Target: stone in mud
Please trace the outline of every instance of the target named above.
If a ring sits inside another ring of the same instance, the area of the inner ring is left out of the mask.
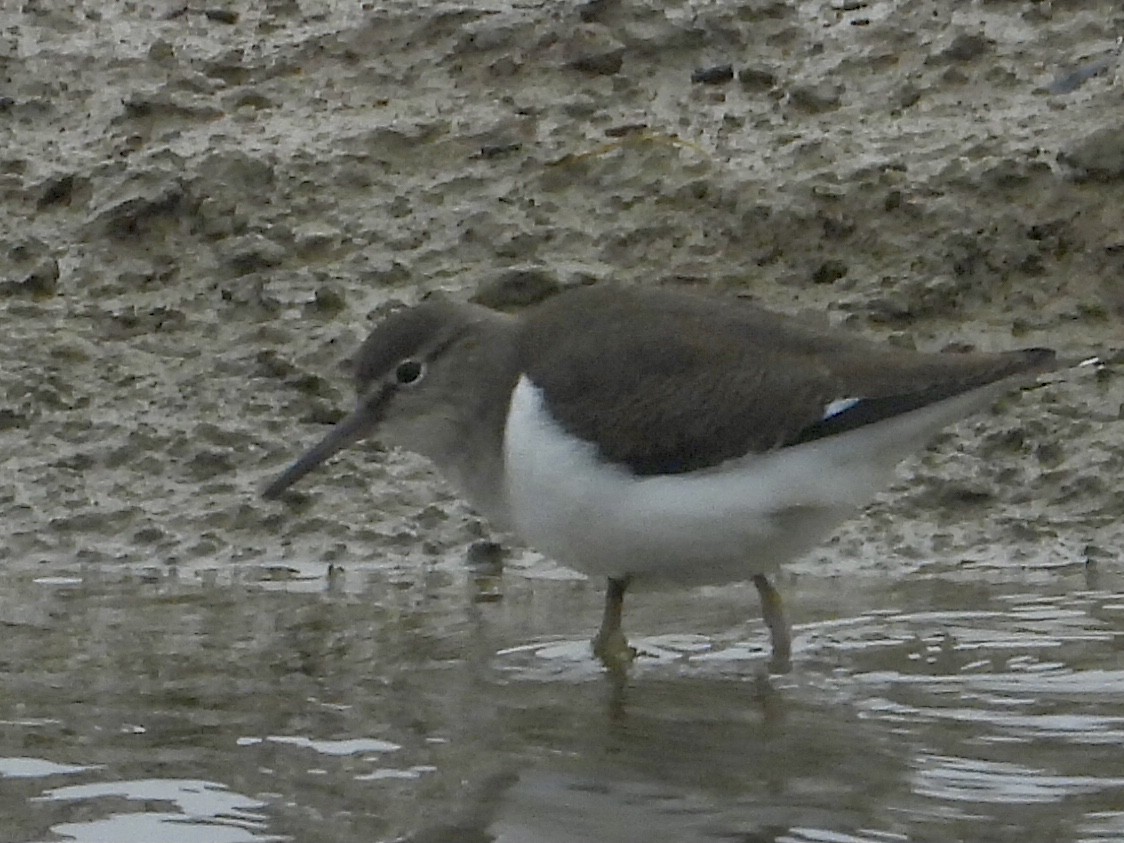
[[[471,299],[475,302],[494,309],[503,310],[521,308],[541,301],[558,292],[562,287],[553,272],[537,265],[510,269],[495,279],[484,283]]]
[[[936,55],[938,60],[954,62],[965,62],[974,60],[989,52],[995,45],[994,41],[979,33],[962,33],[955,36],[950,44]]]
[[[586,24],[577,28],[557,46],[566,67],[593,75],[613,75],[620,71],[623,64],[624,45],[610,34],[607,28],[598,24]]]
[[[52,257],[45,257],[33,263],[30,269],[15,266],[12,280],[0,284],[0,293],[7,295],[21,295],[42,298],[53,296],[57,291],[60,274],[58,261]]]
[[[800,111],[813,114],[833,110],[839,106],[842,94],[845,89],[842,84],[827,82],[820,82],[815,84],[796,86],[789,90],[788,100],[790,104]]]
[[[36,202],[37,208],[41,210],[56,206],[70,206],[78,186],[86,186],[88,181],[77,177],[72,173],[67,173],[60,176],[54,176],[47,179],[36,187],[37,197]]]
[[[849,269],[848,265],[843,261],[836,259],[830,259],[823,262],[814,272],[812,276],[812,280],[814,284],[830,284],[842,278],[848,273]]]
[[[1059,162],[1072,169],[1074,177],[1079,180],[1109,182],[1124,178],[1124,123],[1094,131],[1059,153],[1057,157]]]
[[[768,68],[756,66],[748,66],[741,69],[737,75],[738,80],[742,87],[748,90],[766,91],[776,86],[777,80],[775,72]]]
[[[696,69],[691,76],[691,82],[698,84],[723,84],[730,81],[734,78],[734,72],[732,66],[728,64],[719,65]]]
[[[117,194],[98,205],[89,222],[90,227],[112,237],[123,239],[131,239],[149,230],[160,221],[178,216],[185,205],[185,189],[177,180],[163,178],[153,174],[142,174],[131,178],[124,184],[107,192]]]
[[[286,248],[262,235],[254,233],[238,238],[229,248],[223,262],[237,275],[245,275],[257,271],[274,267],[282,263],[286,255]]]
[[[346,309],[346,296],[338,289],[332,286],[325,285],[317,289],[314,294],[314,299],[306,305],[306,311],[326,316],[334,315]]]
[[[907,81],[900,86],[892,98],[893,106],[903,110],[911,107],[921,100],[922,94],[922,90],[912,83]]]

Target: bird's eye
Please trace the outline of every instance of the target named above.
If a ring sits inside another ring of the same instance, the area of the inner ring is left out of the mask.
[[[403,385],[412,385],[422,379],[425,369],[424,364],[420,361],[412,359],[408,359],[399,363],[395,370],[395,379],[398,384]]]

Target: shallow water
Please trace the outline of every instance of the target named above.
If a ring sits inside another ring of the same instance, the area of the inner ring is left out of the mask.
[[[1124,606],[1117,582],[1092,582],[1079,566],[1059,569],[1045,585],[1029,575],[929,571],[908,578],[799,576],[785,583],[796,625],[796,665],[791,675],[763,677],[762,631],[749,588],[637,595],[626,619],[644,656],[623,682],[603,674],[589,656],[586,642],[600,601],[596,586],[582,581],[473,570],[460,559],[440,559],[406,576],[358,567],[327,576],[252,567],[234,573],[74,570],[47,576],[7,573],[0,593],[7,686],[0,702],[0,840],[161,841],[176,843],[277,840],[592,841],[1120,840],[1124,835]]]

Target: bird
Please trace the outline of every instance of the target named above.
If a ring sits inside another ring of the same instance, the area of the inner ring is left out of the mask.
[[[783,672],[791,667],[792,630],[773,578],[782,564],[811,551],[890,483],[897,464],[947,427],[1055,366],[1055,353],[1046,347],[996,352],[929,352],[910,350],[763,308],[747,300],[658,287],[601,283],[567,289],[513,316],[439,294],[392,313],[374,327],[352,360],[356,407],[261,492],[272,500],[340,450],[368,436],[427,458],[475,510],[494,526],[567,567],[607,582],[602,620],[592,651],[608,667],[627,665],[635,654],[621,627],[624,595],[633,586],[681,588],[749,581],[756,586],[771,645],[770,670]]]

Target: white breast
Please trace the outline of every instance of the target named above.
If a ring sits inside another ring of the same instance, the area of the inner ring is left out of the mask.
[[[676,475],[638,477],[623,467],[600,462],[595,445],[570,435],[548,415],[538,387],[521,377],[512,397],[504,443],[506,488],[511,525],[526,542],[562,564],[591,575],[631,576],[635,579],[690,584],[735,582],[775,570],[778,565],[818,545],[840,522],[851,516],[889,482],[896,464],[938,429],[989,402],[1004,386],[979,390],[902,416],[841,435],[777,451],[730,460],[714,468]]]
[[[505,438],[505,475],[512,526],[527,543],[564,565],[592,575],[621,576],[694,584],[736,581],[774,570],[778,564],[818,543],[839,522],[853,512],[856,489],[820,473],[806,458],[784,463],[770,456],[731,461],[714,469],[669,476],[636,477],[625,468],[600,462],[595,445],[572,437],[548,415],[538,389],[524,377],[513,394]],[[864,501],[870,482],[861,483]]]

